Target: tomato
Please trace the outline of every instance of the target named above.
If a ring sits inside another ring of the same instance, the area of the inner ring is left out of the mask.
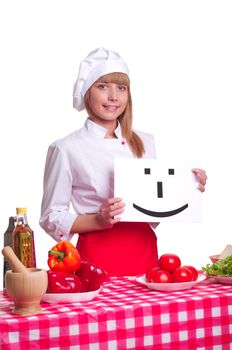
[[[152,282],[152,277],[155,271],[160,269],[158,266],[156,267],[154,267],[149,270],[146,274],[146,281],[148,282]]]
[[[151,282],[156,283],[170,283],[171,281],[171,276],[170,272],[164,270],[158,269],[154,269],[152,273],[150,274],[151,280]]]
[[[192,279],[193,281],[197,280],[198,276],[198,272],[196,268],[190,265],[184,265],[186,266],[182,266],[184,267],[191,271],[192,273]]]
[[[162,254],[159,259],[159,263],[160,269],[170,271],[168,272],[172,272],[181,266],[181,261],[179,257],[177,255],[173,254]]]
[[[178,267],[172,274],[172,282],[189,282],[193,280],[193,276],[191,271],[185,267]]]

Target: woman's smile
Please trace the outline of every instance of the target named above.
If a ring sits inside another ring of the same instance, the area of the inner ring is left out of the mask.
[[[109,111],[113,111],[112,112],[116,111],[119,107],[120,106],[108,105],[103,105],[103,107]]]

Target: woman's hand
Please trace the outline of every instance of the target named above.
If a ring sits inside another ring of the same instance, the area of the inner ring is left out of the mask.
[[[202,193],[203,192],[205,191],[205,187],[207,179],[207,176],[205,171],[201,169],[197,168],[193,168],[195,169],[192,169],[192,171],[196,176],[199,182],[199,189]]]
[[[98,219],[103,228],[110,228],[116,223],[120,221],[120,217],[115,218],[115,216],[120,215],[124,210],[124,206],[126,205],[122,202],[122,198],[111,198],[103,202],[99,209]]]

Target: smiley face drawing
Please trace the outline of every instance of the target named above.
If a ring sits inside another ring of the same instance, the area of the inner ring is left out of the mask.
[[[115,197],[121,197],[126,205],[123,214],[120,216],[122,221],[134,221],[159,222],[163,221],[170,222],[200,222],[200,193],[197,181],[191,170],[196,164],[192,165],[187,162],[167,161],[163,162],[151,159],[123,159],[115,159]]]
[[[137,210],[147,215],[159,218],[164,217],[168,217],[174,215],[176,215],[184,210],[188,208],[188,203],[187,203],[180,207],[172,210],[162,212],[154,211],[149,210],[141,207],[133,203],[133,207]],[[163,182],[161,181],[157,181],[157,197],[159,198],[163,198]],[[169,168],[168,170],[168,174],[174,176],[175,174],[175,169],[173,168]],[[151,174],[151,168],[144,168],[144,174],[146,175]]]

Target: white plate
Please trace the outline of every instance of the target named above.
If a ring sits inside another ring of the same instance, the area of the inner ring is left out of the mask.
[[[212,277],[215,281],[216,282],[224,284],[230,284],[231,286],[232,282],[232,277],[224,276],[209,276],[208,274],[208,277]]]
[[[98,290],[94,291],[78,293],[45,293],[42,298],[43,303],[44,302],[51,303],[71,303],[78,302],[89,301],[95,298],[99,293],[101,289],[100,287]]]
[[[150,289],[160,291],[176,291],[188,289],[192,288],[192,287],[206,279],[206,277],[204,274],[200,274],[198,277],[198,279],[196,281],[175,283],[154,283],[146,282],[145,276],[142,276],[136,279],[136,281],[146,286]]]

